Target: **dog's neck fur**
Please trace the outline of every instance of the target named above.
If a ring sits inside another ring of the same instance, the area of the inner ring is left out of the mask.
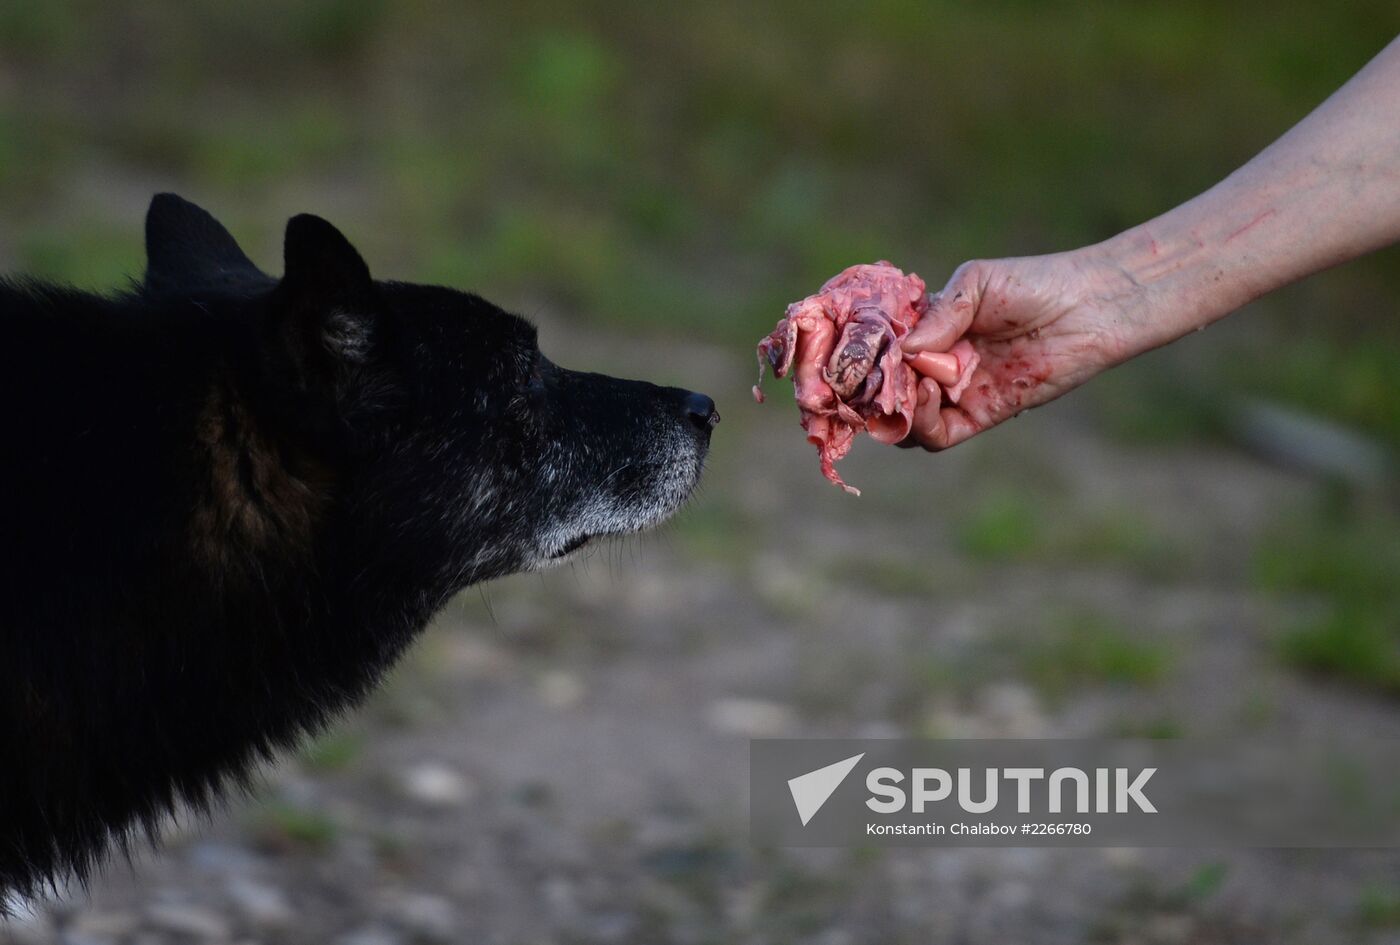
[[[369,690],[447,594],[387,555],[362,553],[378,536],[346,518],[354,472],[292,449],[253,405],[244,388],[255,328],[214,303],[169,303],[157,309],[41,286],[0,286],[0,316],[16,341],[0,358],[0,399],[15,447],[48,458],[45,472],[29,477],[20,463],[0,473],[1,527],[28,555],[6,567],[5,600],[32,602],[0,627],[0,759],[64,758],[39,773],[12,766],[0,783],[0,809],[13,823],[50,824],[52,835],[19,836],[13,846],[0,845],[0,887],[29,891],[46,876],[72,874],[85,879],[108,832],[153,831],[174,804],[206,807],[227,784],[247,784],[259,762],[317,728]],[[35,601],[20,590],[31,577],[53,568],[75,576],[64,599]],[[29,421],[23,398],[44,397],[62,422],[41,428]],[[92,547],[73,547],[68,535],[84,533],[100,522]],[[43,648],[29,646],[28,634],[47,634]],[[189,518],[177,530],[165,527],[179,513]]]

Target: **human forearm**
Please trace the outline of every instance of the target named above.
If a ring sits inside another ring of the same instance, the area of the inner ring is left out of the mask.
[[[1155,219],[1081,252],[1102,264],[1111,294],[1123,296],[1120,357],[1128,357],[1165,343],[1228,314],[1265,293],[1310,274],[1400,240],[1400,43],[1397,39],[1352,80],[1274,144],[1209,191]]]
[[[933,451],[953,446],[1027,409],[1051,401],[1109,367],[1182,336],[1291,281],[1400,240],[1400,43],[1398,39],[1315,111],[1262,153],[1210,190],[1155,219],[1094,246],[1052,255],[968,262],[958,269],[902,344],[907,356],[929,376],[921,385],[910,441]],[[942,394],[929,359],[966,337],[981,360],[960,400]]]

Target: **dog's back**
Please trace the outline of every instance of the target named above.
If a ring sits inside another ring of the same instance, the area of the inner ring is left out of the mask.
[[[185,532],[196,500],[198,458],[192,441],[219,329],[197,309],[165,310],[136,294],[110,300],[67,289],[20,283],[0,285],[0,416],[12,448],[0,468],[0,536],[6,564],[0,571],[0,654],[0,762],[8,770],[0,782],[0,884],[27,889],[33,880],[70,867],[82,875],[107,842],[109,829],[145,823],[150,828],[181,793],[198,802],[214,784],[198,775],[198,744],[218,743],[223,733],[190,715],[190,702],[216,692],[231,675],[210,665],[210,648],[219,644],[217,603],[202,570],[192,566]],[[200,730],[182,731],[186,719]]]

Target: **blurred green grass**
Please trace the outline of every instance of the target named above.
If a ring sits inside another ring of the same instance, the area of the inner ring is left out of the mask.
[[[72,178],[91,174],[134,189],[177,186],[248,228],[273,251],[278,220],[299,209],[321,210],[346,225],[387,274],[455,282],[506,298],[550,296],[591,322],[732,341],[751,338],[788,301],[849,262],[885,255],[936,281],[963,257],[1045,251],[1099,239],[1162,210],[1213,182],[1289,126],[1357,69],[1400,25],[1393,4],[1297,5],[1285,16],[1266,3],[1027,4],[1006,0],[976,5],[883,0],[853,10],[842,5],[722,2],[684,7],[549,0],[473,4],[315,1],[291,7],[255,0],[234,10],[212,1],[116,4],[77,2],[3,5],[0,26],[0,141],[0,190],[14,231],[83,232],[92,213],[90,194],[73,192]],[[1327,331],[1345,347],[1350,329],[1380,330],[1400,282],[1393,265],[1373,261],[1349,267],[1333,284]],[[44,243],[17,247],[18,263],[43,274],[108,285],[132,267],[132,250],[58,253]],[[1343,396],[1346,414],[1393,432],[1396,418],[1376,405],[1391,387],[1359,382]],[[139,236],[128,201],[113,201],[101,226]],[[1283,308],[1308,309],[1306,293],[1295,293]]]
[[[332,817],[316,810],[279,801],[269,801],[258,806],[250,816],[252,833],[258,846],[265,850],[285,851],[295,849],[318,851],[329,847],[341,834],[341,825]]]
[[[1133,509],[1100,505],[1078,509],[1039,490],[1018,487],[989,489],[968,507],[958,524],[957,540],[964,554],[982,563],[1031,562],[1066,567],[1098,566],[1121,569],[1164,580],[1179,576],[1191,562],[1187,550],[1176,546]]]
[[[300,761],[308,769],[320,772],[338,771],[349,767],[362,754],[364,747],[364,738],[361,732],[350,729],[335,729],[316,738],[301,748],[299,752]]]
[[[1378,884],[1374,884],[1363,890],[1357,909],[1357,918],[1364,927],[1393,929],[1400,926],[1400,890]]]
[[[1040,636],[1026,640],[1018,651],[1023,675],[1049,699],[1061,699],[1086,685],[1109,685],[1131,687],[1155,686],[1164,679],[1172,667],[1174,653],[1162,644],[1141,638],[1136,628],[1121,625],[1100,615],[1085,613],[1065,616],[1051,623]]]
[[[1400,696],[1400,563],[1400,519],[1390,509],[1339,491],[1313,508],[1287,517],[1260,541],[1253,564],[1257,585],[1270,592],[1288,595],[1299,604],[1299,611],[1284,630],[1280,642],[1283,659],[1291,665],[1358,683]]]

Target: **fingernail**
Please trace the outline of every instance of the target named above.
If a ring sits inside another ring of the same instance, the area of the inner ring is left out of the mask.
[[[901,345],[904,350],[910,351],[914,351],[924,343],[924,339],[928,332],[916,328],[903,338]]]

